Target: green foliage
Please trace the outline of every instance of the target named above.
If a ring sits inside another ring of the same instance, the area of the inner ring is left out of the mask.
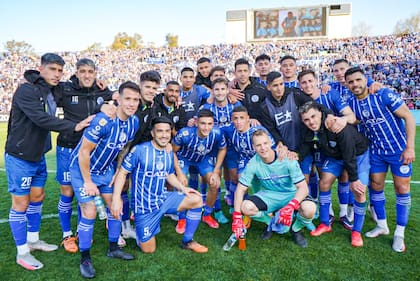
[[[23,54],[28,55],[32,55],[34,52],[34,50],[32,46],[28,43],[24,41],[20,41],[10,40],[5,43],[4,46],[6,50],[7,51],[13,54],[17,54],[21,55]]]
[[[174,48],[178,47],[178,35],[174,35],[169,33],[166,36],[166,41],[169,48]]]
[[[137,49],[142,47],[142,37],[140,34],[136,33],[132,36],[130,36],[126,33],[124,32],[120,32],[115,35],[114,40],[111,46],[112,51],[113,50],[128,49]]]
[[[395,196],[392,184],[387,184],[386,188],[388,222],[392,234],[372,239],[364,238],[365,247],[355,249],[350,246],[350,233],[337,223],[333,224],[333,232],[317,237],[312,237],[305,231],[309,246],[303,250],[293,243],[290,234],[274,235],[270,240],[262,241],[259,237],[265,226],[254,221],[247,236],[247,250],[241,252],[236,246],[228,252],[223,252],[222,247],[230,234],[230,224],[221,226],[217,231],[201,223],[194,239],[209,247],[208,254],[197,254],[180,249],[182,236],[175,232],[175,222],[163,217],[161,231],[157,236],[157,251],[153,254],[142,254],[133,240],[129,239],[125,250],[134,254],[136,258],[133,262],[110,259],[105,256],[108,245],[104,221],[96,221],[93,245],[91,252],[98,280],[324,280],[419,280],[420,270],[418,263],[418,254],[420,250],[420,193],[419,184],[413,184],[411,189],[412,199],[411,217],[405,233],[407,249],[406,253],[397,253],[391,250],[392,236],[395,226]],[[34,256],[44,263],[44,268],[34,272],[25,270],[15,263],[16,250],[8,223],[1,222],[0,227],[0,266],[1,280],[26,280],[30,281],[47,280],[83,280],[79,272],[80,255],[67,253],[61,248],[51,253],[33,252]],[[55,173],[50,173],[46,186],[46,197],[43,208],[43,214],[56,214],[60,188],[54,179]],[[58,217],[42,219],[40,238],[50,243],[60,244],[61,232]],[[7,189],[7,182],[4,171],[0,171],[0,187],[4,196],[0,203],[0,220],[7,219],[11,202]],[[0,126],[0,153],[3,154],[6,126],[3,122]],[[412,181],[420,181],[420,162],[414,162]],[[47,154],[48,169],[55,169],[55,156],[53,151]],[[367,213],[363,233],[374,227],[374,223]],[[338,209],[335,186],[333,192],[334,207],[337,215]],[[416,138],[416,153],[420,155],[420,138]],[[72,230],[76,228],[76,216],[72,217]],[[0,167],[4,168],[3,158],[0,160]],[[228,214],[227,206],[223,205],[224,211]],[[74,202],[73,215],[77,212]],[[417,136],[420,132],[420,127],[417,127]]]
[[[400,35],[403,34],[407,34],[415,32],[420,32],[420,11],[417,12],[417,13],[408,18],[403,20],[399,20],[396,24],[394,28],[394,34]]]

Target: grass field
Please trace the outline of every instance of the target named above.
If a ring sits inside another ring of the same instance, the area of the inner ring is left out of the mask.
[[[195,237],[197,241],[209,247],[209,253],[200,255],[180,249],[181,236],[174,231],[175,223],[168,218],[164,218],[161,225],[161,232],[157,237],[157,250],[155,254],[149,255],[141,253],[133,240],[128,240],[127,250],[136,256],[136,260],[127,262],[109,259],[105,255],[108,246],[106,230],[103,221],[97,221],[95,225],[94,242],[92,250],[93,263],[97,271],[97,280],[420,280],[420,195],[419,183],[412,185],[412,204],[410,220],[406,230],[406,240],[407,252],[397,253],[391,250],[392,236],[395,226],[395,197],[391,183],[386,185],[388,222],[392,234],[373,239],[364,238],[364,248],[352,248],[350,244],[350,232],[346,231],[337,223],[333,225],[333,232],[314,238],[306,231],[304,235],[308,238],[309,246],[305,249],[301,249],[293,243],[289,234],[283,235],[274,235],[269,241],[263,241],[258,237],[264,228],[262,224],[254,222],[247,236],[247,251],[239,251],[236,246],[229,252],[224,252],[221,248],[230,234],[230,224],[224,225],[219,229],[215,230],[201,224]],[[10,197],[7,191],[7,182],[4,170],[4,161],[2,156],[0,162],[0,188],[4,197],[0,200],[0,280],[82,280],[79,271],[80,254],[68,254],[61,248],[51,253],[35,252],[35,256],[44,263],[44,268],[34,272],[26,271],[15,263],[16,248],[8,225],[5,221],[8,216],[10,205]],[[59,244],[62,239],[58,217],[53,217],[42,219],[40,237],[50,243]],[[54,174],[50,173],[46,188],[46,198],[44,202],[43,215],[56,214],[59,195],[59,186],[54,180]],[[6,124],[0,124],[0,150],[3,154],[6,131]],[[48,156],[48,169],[55,170],[55,154],[50,152]],[[420,181],[419,160],[414,165],[413,181]],[[374,227],[374,223],[367,214],[363,231],[366,232]],[[417,157],[420,158],[420,126],[417,130],[416,148]],[[73,230],[76,225],[76,217],[73,217]],[[338,211],[335,203],[336,215]]]

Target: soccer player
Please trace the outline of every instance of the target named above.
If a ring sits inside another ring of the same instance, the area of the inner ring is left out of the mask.
[[[114,161],[121,150],[128,148],[139,126],[139,121],[135,113],[140,102],[140,89],[137,84],[130,81],[120,84],[119,91],[117,116],[114,120],[101,113],[97,114],[90,127],[85,130],[82,138],[71,156],[70,170],[72,187],[79,203],[82,215],[78,225],[79,241],[79,249],[81,254],[80,271],[82,276],[86,278],[93,278],[96,273],[91,261],[90,250],[92,243],[93,231],[96,214],[96,209],[94,196],[101,195],[109,209],[111,206],[112,188],[110,184],[115,173]],[[121,220],[116,220],[107,209],[109,249],[106,255],[111,258],[119,258],[125,260],[135,259],[132,255],[124,252],[119,248],[117,243],[121,229]]]
[[[197,60],[197,72],[198,72],[195,78],[195,82],[194,84],[203,86],[204,87],[209,91],[210,91],[212,86],[211,83],[210,74],[212,67],[211,60],[206,57],[202,57]]]
[[[52,148],[51,142],[50,131],[65,132],[69,133],[82,130],[90,124],[92,116],[77,123],[67,120],[61,120],[55,117],[56,105],[52,92],[58,84],[63,75],[64,60],[58,55],[51,53],[46,53],[41,58],[41,65],[38,72],[32,70],[24,74],[28,82],[20,85],[13,96],[11,113],[9,121],[5,152],[6,173],[8,181],[8,190],[11,195],[12,203],[9,214],[9,224],[17,249],[16,262],[27,270],[36,270],[42,268],[43,264],[30,254],[30,250],[55,251],[58,247],[39,239],[39,233],[41,222],[41,213],[43,201],[45,195],[44,186],[47,179],[47,168],[44,154]]]
[[[234,108],[241,105],[239,101],[233,104],[228,101],[228,81],[224,78],[217,78],[212,81],[212,94],[214,98],[214,102],[210,104],[208,102],[202,106],[202,109],[207,109],[214,113],[214,126],[217,127],[223,131],[223,128],[231,124],[231,120],[232,112]],[[224,171],[225,187],[229,188],[231,180],[236,181],[237,175],[237,153],[228,141],[227,144],[227,155],[230,157],[225,157],[224,166]],[[223,224],[228,223],[228,219],[224,215],[221,209],[220,197],[221,191],[219,188],[215,206],[215,217],[218,222]],[[201,190],[202,194],[203,190]]]
[[[96,84],[96,67],[94,62],[86,57],[76,62],[76,74],[72,77],[71,82],[66,82],[61,84],[62,90],[59,95],[56,95],[56,100],[57,106],[62,107],[64,112],[64,119],[69,121],[78,122],[90,115],[97,113],[100,105],[102,105],[104,101],[108,101],[112,99],[113,92],[108,89],[100,89]],[[68,133],[60,133],[57,138],[56,154],[57,162],[57,168],[56,179],[60,184],[61,195],[58,205],[58,212],[63,235],[63,239],[61,244],[67,252],[74,253],[78,251],[76,240],[71,229],[72,203],[74,195],[71,183],[69,168],[70,160],[70,155],[82,136],[82,132],[75,133],[72,132]]]
[[[299,108],[302,121],[307,127],[303,134],[304,141],[300,149],[300,153],[304,155],[319,149],[323,154],[325,158],[322,166],[322,170],[320,182],[320,217],[321,223],[315,230],[311,231],[311,236],[318,236],[324,233],[333,231],[329,221],[329,210],[331,203],[331,187],[337,177],[341,175],[344,168],[347,170],[350,182],[350,188],[354,194],[355,198],[354,217],[354,224],[352,227],[351,242],[352,246],[357,247],[363,246],[363,241],[361,236],[361,232],[364,220],[366,199],[366,189],[369,179],[369,153],[368,149],[369,145],[368,140],[351,125],[346,125],[343,130],[336,134],[325,126],[325,120],[327,113],[323,110],[319,104],[314,101],[310,101]]]
[[[131,173],[133,185],[132,196],[134,207],[135,221],[137,236],[137,242],[141,250],[145,253],[153,253],[156,249],[156,240],[155,236],[160,232],[160,220],[165,213],[174,213],[188,209],[187,216],[186,229],[182,242],[182,248],[191,250],[198,253],[204,253],[209,250],[205,247],[192,239],[200,222],[202,204],[201,195],[195,190],[184,186],[176,177],[174,167],[174,152],[168,152],[166,148],[171,139],[171,132],[172,122],[166,117],[157,117],[152,122],[152,132],[153,140],[133,147],[130,153],[126,156],[122,165],[116,177],[112,202],[112,215],[118,220],[122,211],[121,192],[128,173]],[[166,188],[166,181],[174,187],[177,191],[168,192]]]
[[[206,204],[204,208],[203,221],[212,228],[219,228],[218,222],[211,217],[217,196],[218,190],[220,186],[220,177],[221,169],[226,153],[226,141],[220,129],[214,127],[214,115],[211,111],[203,109],[198,114],[197,127],[187,127],[180,130],[177,134],[173,141],[173,150],[176,154],[176,158],[175,169],[177,176],[184,185],[187,182],[186,177],[190,166],[196,167],[205,182],[209,187],[206,200]],[[182,224],[185,224],[185,221],[180,219],[176,228],[183,229]]]
[[[287,88],[299,88],[299,83],[297,77],[297,69],[296,58],[290,55],[286,55],[281,58],[279,62],[280,64],[280,72],[282,73],[284,82],[284,86]]]
[[[415,119],[404,102],[399,95],[387,88],[383,88],[374,94],[369,94],[367,86],[367,80],[362,69],[358,67],[347,69],[345,76],[346,83],[354,96],[348,100],[350,106],[360,121],[362,131],[368,138],[370,142],[370,161],[371,167],[370,172],[371,186],[372,190],[370,194],[372,203],[377,216],[377,226],[365,234],[368,237],[375,237],[389,234],[386,218],[385,205],[384,184],[387,171],[390,165],[396,196],[396,227],[392,247],[395,252],[405,252],[404,234],[408,219],[411,205],[410,184],[412,172],[412,163],[415,159],[415,150],[414,145],[416,128]]]
[[[219,65],[215,65],[211,70],[209,75],[210,79],[210,81],[214,81],[217,78],[225,78],[226,80],[226,71],[224,67]]]
[[[255,60],[255,71],[257,72],[258,76],[259,77],[256,77],[257,82],[264,86],[267,86],[267,75],[271,70],[271,57],[266,54],[262,54],[258,56],[257,56]]]
[[[307,242],[301,231],[304,226],[311,222],[316,210],[316,206],[312,199],[308,196],[308,186],[296,160],[290,160],[286,158],[281,161],[278,160],[276,152],[272,148],[272,143],[266,131],[264,130],[256,130],[252,136],[252,141],[256,154],[247,164],[241,176],[235,193],[234,206],[234,211],[232,217],[232,231],[238,236],[242,233],[244,226],[242,215],[247,215],[254,219],[264,216],[268,213],[276,212],[276,216],[272,218],[273,224],[283,229],[282,234],[289,229],[296,244],[302,247],[307,247]],[[246,192],[252,185],[254,179],[258,179],[260,186],[260,190],[250,196],[245,200],[243,199]],[[292,226],[294,212],[298,210],[295,221]]]
[[[348,124],[353,124],[356,122],[356,118],[353,112],[348,105],[347,101],[341,99],[340,94],[332,88],[326,94],[321,94],[321,89],[317,87],[318,81],[314,71],[310,69],[301,71],[298,75],[298,79],[301,90],[307,95],[309,96],[318,103],[323,105],[332,111],[335,115],[344,117]],[[337,191],[340,205],[340,213],[339,211],[340,222],[346,229],[351,230],[352,228],[351,219],[347,217],[348,212],[349,194],[349,187],[348,176],[345,170],[339,178]],[[314,161],[319,169],[322,167],[323,160],[320,152],[314,151]],[[310,185],[310,193],[312,197],[317,197],[318,190],[311,190],[315,185]],[[309,176],[309,171],[303,171],[305,175]],[[330,220],[330,224],[335,220],[331,216]]]

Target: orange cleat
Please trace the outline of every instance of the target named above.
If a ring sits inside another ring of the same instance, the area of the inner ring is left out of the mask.
[[[322,223],[316,228],[316,229],[310,232],[310,235],[313,236],[319,236],[325,233],[329,232],[333,231],[332,230],[331,226],[328,226]]]
[[[186,227],[186,219],[179,219],[175,229],[178,234],[184,234]]]
[[[68,236],[64,238],[61,243],[61,246],[63,246],[65,250],[66,251],[70,253],[75,253],[78,251],[78,247],[76,243],[76,237],[72,236]]]
[[[204,216],[202,217],[202,221],[206,223],[210,228],[214,228],[215,229],[219,228],[219,223],[210,215],[206,216]]]
[[[363,245],[363,240],[360,233],[356,231],[352,231],[351,236],[351,245],[354,247],[362,247]]]
[[[197,242],[193,240],[189,241],[191,242],[186,243],[182,243],[182,248],[186,250],[190,250],[197,253],[206,253],[208,252],[208,248],[203,245],[202,245]]]

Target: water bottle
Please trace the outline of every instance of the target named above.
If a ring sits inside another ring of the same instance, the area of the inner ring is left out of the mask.
[[[100,220],[104,220],[108,217],[107,216],[106,210],[101,197],[102,196],[98,195],[94,197],[94,199],[95,203],[97,212]]]
[[[224,245],[223,248],[224,251],[228,251],[233,247],[237,240],[236,235],[237,234],[233,233],[231,235]]]
[[[239,238],[239,242],[238,246],[239,250],[246,250],[246,238],[245,233],[246,235],[246,229],[244,228],[242,232],[242,233]]]

